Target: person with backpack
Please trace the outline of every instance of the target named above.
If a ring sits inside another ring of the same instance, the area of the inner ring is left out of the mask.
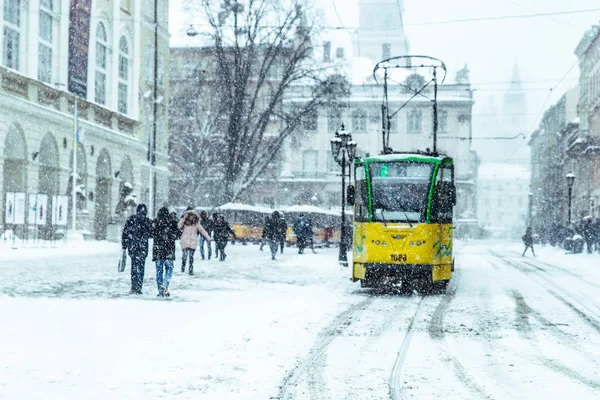
[[[527,227],[525,235],[521,236],[525,246],[525,249],[522,255],[524,257],[526,252],[528,248],[531,248],[531,252],[535,258],[535,254],[533,246],[533,238],[532,229],[531,227]]]
[[[227,222],[222,215],[218,215],[216,224],[214,226],[214,239],[216,244],[216,248],[218,252],[220,261],[224,261],[226,257],[225,248],[229,239],[229,235],[232,235],[234,239],[237,239],[235,233]]]
[[[305,248],[309,245],[311,245],[313,232],[312,231],[312,225],[309,219],[302,214],[300,214],[298,218],[292,227],[295,235],[297,239],[297,243],[299,251],[298,254],[303,254]]]
[[[156,279],[159,297],[170,297],[169,287],[174,267],[175,253],[175,241],[180,237],[181,233],[176,222],[169,213],[167,207],[162,207],[158,212],[156,220],[153,223],[153,235],[154,239],[153,248],[153,260],[156,266]]]
[[[145,264],[148,253],[148,241],[153,235],[152,222],[147,216],[147,207],[143,204],[139,204],[136,209],[136,214],[128,218],[125,223],[122,234],[122,249],[127,250],[131,260],[131,294],[142,294],[142,289],[145,270]]]
[[[193,275],[193,269],[194,255],[198,242],[198,234],[200,234],[207,240],[210,246],[210,237],[204,228],[200,224],[200,216],[193,210],[188,210],[180,220],[177,226],[182,231],[181,236],[181,247],[183,251],[183,255],[181,271],[185,272],[187,262],[189,259],[189,275]]]

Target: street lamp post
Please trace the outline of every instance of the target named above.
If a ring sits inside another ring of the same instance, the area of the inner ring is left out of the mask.
[[[572,189],[575,179],[575,175],[571,172],[572,173],[568,173],[565,177],[567,181],[568,189],[568,221],[569,227],[571,224],[571,217],[572,197]]]
[[[341,266],[348,267],[345,219],[346,187],[345,178],[347,165],[349,167],[354,159],[356,152],[357,143],[353,141],[350,133],[346,131],[343,123],[341,126],[341,131],[335,133],[335,137],[331,139],[331,145],[332,155],[337,163],[342,167],[342,194],[341,198],[342,202],[341,223],[341,234],[338,259]]]
[[[532,226],[532,218],[533,198],[533,194],[531,190],[531,184],[530,186],[530,190],[528,194],[528,216],[527,227],[528,227]]]

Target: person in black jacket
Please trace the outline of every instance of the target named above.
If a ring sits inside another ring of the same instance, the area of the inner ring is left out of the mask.
[[[268,243],[271,253],[272,260],[275,260],[275,256],[279,245],[279,232],[278,230],[280,217],[278,212],[274,211],[271,216],[268,216],[265,220],[262,237],[263,237],[263,245],[265,241]]]
[[[219,258],[219,252],[218,247],[214,233],[215,233],[214,230],[217,223],[218,215],[217,213],[213,213],[212,216],[212,222],[213,234],[213,238],[215,242],[215,258]]]
[[[214,238],[216,245],[216,249],[219,255],[219,260],[224,262],[226,255],[224,251],[226,246],[229,239],[230,234],[236,239],[235,233],[224,219],[223,215],[218,215],[217,220],[214,226]]]
[[[531,227],[527,227],[525,235],[522,238],[523,241],[525,246],[525,249],[522,255],[524,257],[526,252],[528,248],[530,248],[535,258],[535,254],[533,246],[533,238],[532,229]]]
[[[287,232],[288,225],[283,216],[278,212],[275,213],[277,213],[276,228],[277,239],[280,247],[280,252],[283,253]]]
[[[181,233],[177,226],[177,222],[170,216],[167,208],[163,207],[158,212],[156,220],[153,223],[153,235],[154,239],[153,248],[153,260],[156,265],[156,277],[158,292],[158,296],[163,297],[170,297],[169,291],[168,291],[174,268],[175,252],[175,242],[179,237]]]
[[[310,220],[301,213],[298,218],[292,227],[297,239],[297,243],[299,250],[298,254],[303,254],[305,248],[310,244],[312,249],[312,234],[313,236],[312,228],[312,224]],[[313,250],[314,253],[314,247]]]
[[[138,204],[136,211],[136,215],[130,216],[126,221],[122,235],[122,249],[127,250],[131,260],[131,294],[142,294],[142,289],[146,259],[148,255],[148,241],[152,236],[152,222],[147,217],[147,207],[143,204]]]
[[[200,224],[208,234],[210,236],[212,235],[214,222],[208,218],[208,215],[206,211],[201,211],[200,216]],[[208,260],[210,260],[212,255],[212,250],[211,243],[205,239],[201,234],[198,238],[199,240],[199,244],[201,259],[203,260],[205,259],[204,246],[205,241],[207,245],[208,255]]]

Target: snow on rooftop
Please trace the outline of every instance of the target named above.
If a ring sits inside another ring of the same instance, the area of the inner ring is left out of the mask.
[[[246,204],[236,203],[226,203],[216,208],[219,210],[225,210],[248,211],[253,211],[263,213],[271,213],[273,210],[269,208],[250,205]]]
[[[339,213],[334,212],[336,211],[327,210],[311,205],[295,205],[293,206],[283,207],[282,211],[285,213],[315,213],[320,214],[339,215]]]

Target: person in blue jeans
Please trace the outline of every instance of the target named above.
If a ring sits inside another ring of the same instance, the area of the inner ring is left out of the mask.
[[[175,254],[175,242],[182,233],[177,226],[177,222],[172,219],[167,208],[163,207],[158,212],[156,220],[153,223],[153,235],[154,239],[153,248],[153,260],[156,264],[156,279],[159,297],[170,297],[169,288],[171,280],[174,266]]]
[[[206,211],[201,211],[200,216],[200,224],[208,234],[210,236],[212,235],[214,222],[210,220]],[[208,256],[208,260],[210,260],[212,255],[212,248],[210,242],[205,238],[201,235],[199,235],[199,243],[201,259],[203,260],[205,259],[204,244],[207,243]]]

